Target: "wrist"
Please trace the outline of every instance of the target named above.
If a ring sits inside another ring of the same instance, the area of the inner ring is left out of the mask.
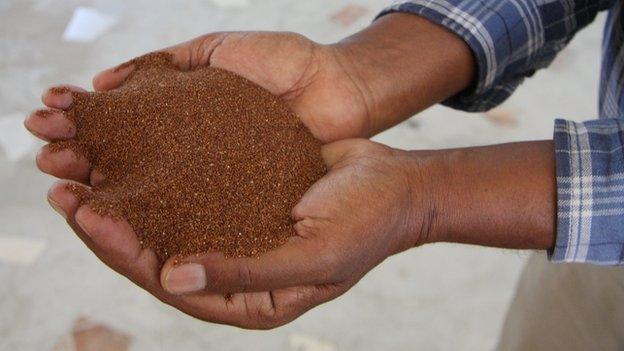
[[[375,134],[403,121],[416,113],[457,93],[469,86],[473,79],[475,68],[474,58],[468,45],[458,36],[446,29],[420,16],[401,13],[393,13],[380,18],[367,28],[331,46],[348,76],[355,82],[365,99],[369,114],[370,135]]]
[[[443,241],[448,231],[448,212],[446,207],[448,195],[447,181],[444,180],[447,174],[447,166],[443,150],[419,150],[417,151],[396,151],[401,154],[399,162],[403,167],[403,174],[405,178],[406,192],[409,198],[407,202],[409,207],[405,216],[407,221],[404,249],[436,242]]]
[[[440,170],[433,181],[438,189],[445,189],[436,202],[441,224],[431,241],[462,243],[516,249],[548,249],[554,245],[556,218],[556,187],[554,157],[554,148],[551,141],[537,141],[447,150],[442,150],[439,155]]]

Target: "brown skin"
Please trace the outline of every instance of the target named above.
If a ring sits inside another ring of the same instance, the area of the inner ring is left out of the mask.
[[[87,184],[102,178],[91,173],[88,162],[68,151],[52,154],[44,147],[36,159],[41,170],[63,179],[51,188],[47,199],[62,214],[81,239],[105,263],[168,304],[200,319],[248,328],[272,328],[287,323],[317,305],[340,296],[386,257],[423,244],[442,241],[522,249],[547,249],[553,246],[555,219],[555,187],[553,141],[531,142],[438,151],[401,151],[362,139],[347,138],[367,137],[392,126],[415,113],[468,87],[474,78],[474,60],[467,46],[450,32],[414,15],[395,14],[386,16],[363,31],[339,43],[325,47],[292,33],[220,33],[208,35],[168,49],[183,69],[209,64],[241,74],[284,98],[316,137],[327,143],[322,152],[330,172],[310,189],[292,211],[297,235],[285,245],[258,258],[225,259],[217,253],[168,260],[161,271],[153,251],[141,248],[131,227],[124,221],[100,217],[79,202],[64,186],[70,179]],[[44,119],[38,112],[26,118],[26,127],[45,141],[71,138],[76,130],[61,112],[72,103],[69,94],[56,95],[48,91],[43,96],[44,103],[56,113]],[[120,84],[133,67],[105,71],[94,78],[95,90],[112,89]],[[233,293],[229,300],[223,293]]]
[[[422,18],[410,14],[396,13],[383,17],[367,28],[333,45],[343,59],[343,66],[364,93],[371,118],[368,133],[359,137],[374,135],[399,123],[419,112],[461,91],[473,81],[475,64],[472,53],[464,41],[445,29]]]
[[[436,200],[438,212],[445,215],[439,217],[440,228],[434,232],[430,241],[436,242],[440,241],[472,244],[515,249],[549,249],[554,246],[556,218],[556,191],[554,146],[552,141],[533,141],[450,150],[442,150],[445,168],[444,180],[435,184],[446,186],[447,192],[441,189],[436,193],[444,198]]]

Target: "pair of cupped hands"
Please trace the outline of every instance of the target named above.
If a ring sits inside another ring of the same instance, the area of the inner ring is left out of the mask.
[[[164,50],[172,54],[180,69],[186,70],[205,65],[221,68],[241,75],[283,98],[317,139],[323,141],[322,155],[329,172],[309,189],[292,211],[297,235],[281,247],[255,258],[225,258],[217,252],[170,259],[162,265],[152,250],[141,247],[131,227],[123,220],[101,217],[84,205],[66,187],[71,181],[87,187],[102,180],[102,175],[93,170],[85,159],[69,150],[52,152],[45,145],[37,155],[36,164],[44,172],[60,178],[49,190],[48,199],[53,208],[61,214],[81,240],[106,264],[164,302],[200,319],[248,328],[272,328],[289,322],[313,307],[340,296],[355,284],[370,270],[389,256],[425,242],[431,237],[433,205],[422,169],[430,154],[397,150],[362,138],[377,132],[371,125],[372,93],[355,73],[349,69],[349,59],[335,46],[318,44],[293,33],[236,32],[210,34]],[[32,113],[24,123],[33,134],[46,141],[71,140],[77,129],[63,113],[72,103],[72,94],[49,90],[41,97],[46,108]],[[133,69],[132,64],[100,72],[93,80],[93,89],[104,92],[118,87]],[[75,86],[64,86],[73,91],[85,91]]]

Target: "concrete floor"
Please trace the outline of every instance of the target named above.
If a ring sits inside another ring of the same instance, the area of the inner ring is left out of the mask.
[[[15,163],[0,151],[0,236],[34,240],[46,248],[31,262],[0,261],[0,350],[50,350],[71,328],[77,317],[84,316],[130,335],[132,350],[485,350],[494,346],[518,276],[528,253],[454,245],[434,245],[417,249],[392,258],[373,271],[343,297],[315,309],[287,326],[267,332],[246,331],[197,321],[161,303],[100,263],[69,230],[62,219],[49,208],[45,200],[46,189],[53,180],[34,169],[34,150]],[[237,1],[241,7],[222,7],[229,0],[139,1],[0,0],[0,121],[10,115],[23,115],[40,105],[39,97],[44,88],[54,83],[71,83],[88,87],[93,73],[137,55],[211,31],[243,29],[285,30],[300,32],[320,42],[334,41],[366,25],[387,2],[380,0],[357,1],[368,12],[349,26],[330,21],[331,16],[349,3],[343,0],[294,1]],[[494,115],[468,114],[441,107],[435,107],[376,137],[378,141],[400,148],[440,148],[546,138],[551,136],[553,118],[558,117],[580,120],[594,118],[596,109],[601,27],[602,19],[586,29],[547,71],[541,72],[529,81]],[[120,19],[112,29],[94,43],[82,44],[63,42],[60,36],[77,5],[95,7]]]

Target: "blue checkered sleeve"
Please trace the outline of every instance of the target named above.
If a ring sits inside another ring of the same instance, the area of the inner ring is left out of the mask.
[[[539,69],[547,66],[580,29],[592,21],[600,10],[608,9],[617,2],[613,0],[552,0],[548,1],[528,0],[412,0],[397,2],[382,12],[379,16],[394,12],[406,12],[422,16],[449,29],[464,39],[475,56],[478,74],[473,86],[444,102],[447,106],[468,111],[484,111],[496,106],[509,97],[521,82]],[[556,120],[554,139],[556,147],[558,202],[556,246],[549,254],[554,262],[585,262],[606,265],[624,265],[624,121],[620,119],[602,119],[581,123]],[[602,77],[601,110],[612,111],[607,114],[601,112],[601,117],[620,117],[622,82],[620,78],[606,80]],[[617,46],[610,42],[607,48],[607,58],[619,55],[621,36],[615,36]],[[609,76],[622,70],[608,62],[603,68],[603,74]],[[619,22],[609,19],[607,29],[614,26]],[[611,81],[615,88],[609,90],[604,81]]]
[[[557,169],[558,206],[557,233],[555,249],[550,253],[551,260],[558,262],[585,262],[604,265],[624,265],[624,121],[620,119],[601,119],[582,123],[562,120],[556,120],[554,135]]]
[[[591,22],[599,11],[608,8],[614,0],[553,0],[549,1],[527,0],[412,0],[398,2],[383,11],[379,16],[394,12],[405,12],[419,15],[445,27],[463,38],[471,48],[477,62],[478,78],[475,82],[474,86],[444,102],[447,106],[468,111],[483,111],[491,109],[508,98],[511,94],[525,78],[532,75],[536,70],[547,66],[561,49],[569,42],[577,31]]]

